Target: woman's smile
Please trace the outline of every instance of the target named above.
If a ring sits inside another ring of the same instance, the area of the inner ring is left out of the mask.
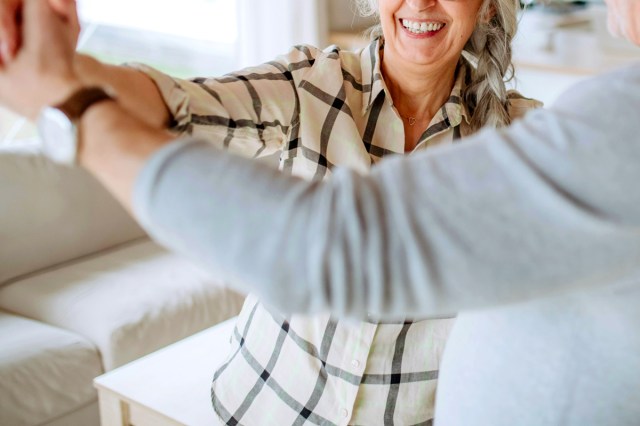
[[[393,66],[409,67],[419,74],[440,72],[456,66],[462,51],[477,25],[479,9],[485,0],[448,1],[442,0],[378,0],[378,10],[385,46],[385,61],[391,61]],[[401,73],[406,75],[406,70]]]
[[[431,20],[416,20],[404,18],[397,20],[403,32],[408,36],[412,38],[431,38],[442,32],[446,25],[444,22]]]

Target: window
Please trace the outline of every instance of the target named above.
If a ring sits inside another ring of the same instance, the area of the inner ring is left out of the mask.
[[[232,70],[234,66],[237,36],[236,0],[180,0],[180,2],[161,2],[153,0],[79,0],[79,14],[83,24],[83,33],[79,42],[79,50],[89,53],[105,61],[118,63],[130,61],[137,61],[147,63],[173,75],[181,77],[199,75],[220,75]]]

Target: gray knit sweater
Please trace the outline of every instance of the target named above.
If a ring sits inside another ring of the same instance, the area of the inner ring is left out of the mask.
[[[330,310],[339,315],[362,317],[370,313],[391,316],[436,316],[460,313],[447,347],[438,390],[436,425],[640,425],[640,65],[584,82],[568,91],[550,109],[534,111],[505,130],[485,130],[466,143],[385,160],[368,175],[338,169],[329,183],[309,183],[217,150],[201,140],[179,140],[158,151],[147,164],[136,182],[134,202],[139,220],[158,241],[207,265],[241,287],[258,293],[264,301],[286,311],[307,312]]]

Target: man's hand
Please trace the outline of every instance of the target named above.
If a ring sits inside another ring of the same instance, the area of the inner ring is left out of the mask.
[[[21,35],[22,45],[13,59],[5,62],[0,69],[0,102],[16,112],[34,120],[45,105],[53,105],[63,100],[81,84],[74,70],[73,62],[79,29],[75,0],[23,0]]]
[[[0,66],[11,61],[19,49],[21,42],[21,33],[23,0],[0,0]],[[49,0],[51,7],[61,16],[69,19],[72,17],[65,14],[69,13],[67,5],[68,0]]]
[[[9,62],[15,54],[20,43],[20,32],[22,8],[22,0],[0,0],[0,65]]]

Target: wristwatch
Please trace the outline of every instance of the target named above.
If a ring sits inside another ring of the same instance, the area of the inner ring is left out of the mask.
[[[75,165],[77,161],[77,154],[80,146],[78,130],[79,120],[89,107],[99,102],[115,98],[104,89],[99,87],[85,87],[79,89],[60,104],[43,108],[39,115],[37,122],[38,131],[42,142],[42,150],[45,156],[57,163],[68,165]]]

